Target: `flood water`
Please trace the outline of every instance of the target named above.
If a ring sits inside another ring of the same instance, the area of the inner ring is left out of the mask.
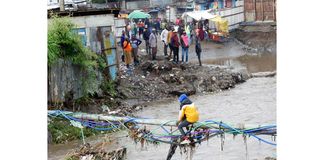
[[[206,120],[211,119],[216,120],[220,120],[229,124],[236,124],[240,123],[261,125],[266,124],[276,124],[276,77],[270,78],[253,78],[244,83],[237,85],[232,89],[213,94],[208,94],[192,96],[190,98],[198,107],[201,115],[200,120]],[[243,139],[241,135],[236,136],[234,140],[232,135],[226,135],[222,152],[221,148],[220,138],[214,137],[198,146],[193,157],[194,160],[212,159],[225,160],[237,160],[256,159],[261,160],[267,157],[276,157],[276,147],[264,143],[252,138],[248,138],[247,143],[247,150]],[[276,70],[276,54],[246,56],[244,52],[238,46],[228,47],[218,44],[207,44],[203,45],[204,50],[203,55],[203,62],[206,64],[225,65],[237,68],[246,68],[251,72],[272,71]],[[147,147],[142,148],[134,143],[131,139],[121,137],[127,134],[125,132],[121,132],[110,135],[111,138],[120,137],[113,141],[108,147],[113,148],[123,146],[127,147],[127,159],[132,160],[161,160],[165,159],[169,148],[168,144],[161,144],[157,146],[150,145]],[[176,99],[168,102],[152,103],[137,115],[141,117],[175,120],[177,118],[179,105]],[[48,157],[50,160],[63,159],[64,155],[81,144],[81,141],[75,141],[70,143],[62,145],[49,145]],[[179,153],[179,147],[172,159],[176,160],[185,159]],[[88,142],[94,143],[101,139],[101,136],[87,138]],[[191,63],[197,63],[195,56],[189,53]],[[271,136],[262,136],[262,138],[271,141]]]

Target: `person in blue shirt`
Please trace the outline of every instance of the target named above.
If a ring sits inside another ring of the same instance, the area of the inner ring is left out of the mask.
[[[132,50],[134,61],[134,65],[138,65],[139,64],[138,55],[138,51],[139,45],[143,42],[137,38],[136,39],[136,35],[133,34],[132,36],[131,43]]]
[[[146,51],[148,55],[152,53],[150,53],[150,48],[149,39],[151,32],[149,32],[148,28],[146,25],[143,33],[143,38],[145,41],[146,47]]]

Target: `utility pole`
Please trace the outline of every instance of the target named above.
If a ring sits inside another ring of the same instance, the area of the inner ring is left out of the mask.
[[[64,5],[64,3],[65,5],[64,0],[59,0],[60,9],[61,13],[63,11],[65,11],[65,9]]]

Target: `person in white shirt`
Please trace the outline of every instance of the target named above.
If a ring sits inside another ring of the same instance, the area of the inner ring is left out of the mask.
[[[164,27],[166,28],[162,31],[161,35],[161,39],[164,44],[164,54],[166,58],[168,56],[167,52],[168,44],[168,36],[169,30],[168,32],[167,27]]]

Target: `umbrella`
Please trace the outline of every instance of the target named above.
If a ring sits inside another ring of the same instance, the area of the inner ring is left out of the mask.
[[[128,15],[128,18],[131,19],[137,19],[150,18],[151,16],[150,15],[139,10],[136,10],[134,11]]]

